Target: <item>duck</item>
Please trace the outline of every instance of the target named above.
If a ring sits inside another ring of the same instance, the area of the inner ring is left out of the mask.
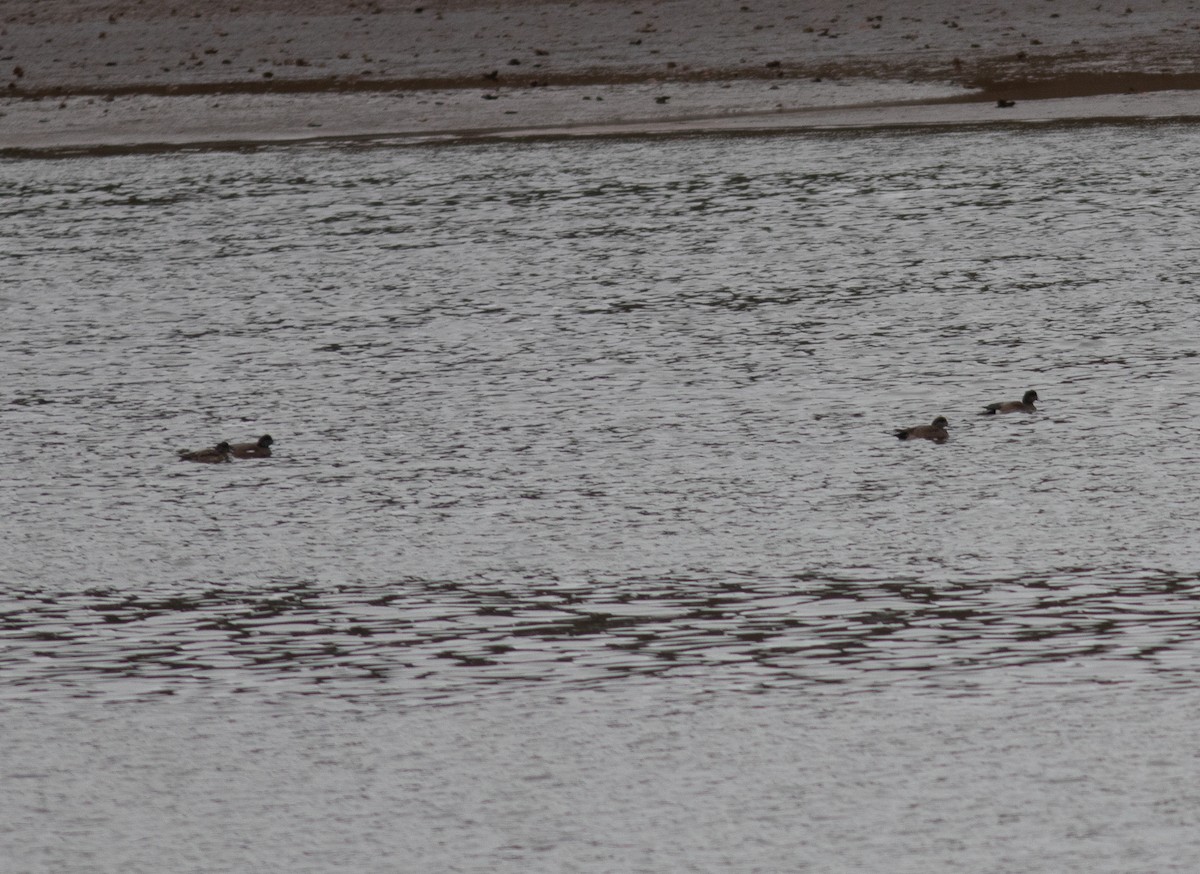
[[[178,450],[179,460],[203,463],[226,463],[230,461],[230,444],[224,441],[213,447],[196,450]]]
[[[229,448],[229,452],[234,458],[243,459],[271,457],[270,447],[274,441],[270,435],[263,435],[256,442],[232,444]]]
[[[948,421],[944,416],[937,416],[930,425],[922,425],[895,431],[895,435],[899,440],[926,439],[940,444],[947,441],[949,435],[947,431]]]
[[[989,404],[984,409],[983,415],[993,415],[997,413],[1022,412],[1037,412],[1034,402],[1039,399],[1036,390],[1027,390],[1020,401],[1012,401]]]

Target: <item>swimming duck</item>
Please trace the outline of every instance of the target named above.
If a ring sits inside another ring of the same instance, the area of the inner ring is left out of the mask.
[[[930,425],[922,425],[895,431],[895,435],[899,440],[926,439],[938,443],[944,443],[948,438],[947,426],[948,422],[944,416],[937,416]]]
[[[233,444],[228,448],[233,457],[242,459],[271,457],[270,447],[274,441],[270,435],[263,435],[255,443],[245,443]]]
[[[230,461],[230,444],[223,441],[214,447],[196,450],[178,450],[179,460],[204,463],[221,463]]]
[[[1025,392],[1021,400],[989,404],[984,409],[984,415],[993,415],[997,413],[1022,412],[1037,412],[1033,402],[1039,399],[1036,391],[1030,390]]]

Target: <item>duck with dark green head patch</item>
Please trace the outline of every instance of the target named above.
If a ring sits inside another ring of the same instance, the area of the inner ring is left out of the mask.
[[[983,415],[994,415],[998,413],[1025,412],[1029,413],[1037,411],[1033,403],[1039,399],[1036,390],[1027,390],[1021,400],[995,403],[987,405],[984,409]]]
[[[269,435],[263,435],[256,442],[234,444],[230,446],[230,452],[233,457],[240,459],[263,458],[270,457],[272,453],[270,448],[273,444],[273,438]]]

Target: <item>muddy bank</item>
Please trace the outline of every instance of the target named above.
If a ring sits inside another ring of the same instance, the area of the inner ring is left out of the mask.
[[[288,139],[308,135],[432,134],[569,126],[665,124],[773,113],[796,116],[830,107],[896,105],[962,103],[1025,102],[1090,96],[1189,91],[1200,88],[1200,62],[1192,50],[1200,32],[1200,14],[1193,3],[1174,2],[1142,7],[1069,0],[1027,0],[1006,6],[915,0],[899,12],[893,4],[732,0],[666,0],[571,3],[540,0],[334,3],[329,0],[258,0],[191,7],[162,0],[106,3],[65,0],[11,0],[0,8],[0,149],[98,144]]]

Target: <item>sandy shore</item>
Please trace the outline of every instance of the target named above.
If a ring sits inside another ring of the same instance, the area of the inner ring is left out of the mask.
[[[1007,5],[918,0],[905,4],[795,0],[615,0],[611,2],[428,0],[335,3],[330,0],[248,0],[193,4],[154,0],[3,0],[0,11],[0,150],[33,150],[272,141],[346,136],[477,137],[793,128],[889,124],[1006,123],[1076,118],[1192,118],[1200,114],[1200,2],[1018,0]]]

